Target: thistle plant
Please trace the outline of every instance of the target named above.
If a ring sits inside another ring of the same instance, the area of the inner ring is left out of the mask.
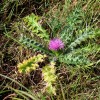
[[[55,67],[55,62],[50,62],[50,64],[45,66],[44,67],[42,70],[44,80],[46,83],[45,91],[50,94],[56,94],[56,90],[54,86],[53,85],[56,81],[57,76],[55,74],[55,70],[56,72]]]
[[[29,73],[34,70],[36,70],[37,67],[39,67],[38,63],[41,62],[43,62],[45,57],[47,56],[45,55],[39,54],[36,56],[34,56],[28,59],[29,60],[25,60],[21,63],[19,63],[17,67],[18,67],[19,74],[20,73]]]

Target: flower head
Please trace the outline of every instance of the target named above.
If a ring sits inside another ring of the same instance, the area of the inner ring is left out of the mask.
[[[55,50],[56,51],[60,49],[63,49],[64,48],[64,44],[59,38],[55,38],[51,40],[50,39],[49,46],[50,51],[51,50]]]

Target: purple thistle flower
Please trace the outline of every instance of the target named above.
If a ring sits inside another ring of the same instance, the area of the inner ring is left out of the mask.
[[[64,48],[64,44],[59,38],[55,38],[51,40],[50,39],[49,46],[50,51],[51,50],[55,50],[56,51],[60,49],[63,49]]]

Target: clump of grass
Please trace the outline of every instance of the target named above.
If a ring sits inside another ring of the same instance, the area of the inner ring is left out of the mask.
[[[100,78],[97,73],[93,70],[94,68],[83,70],[81,67],[77,68],[72,68],[71,66],[68,68],[64,68],[64,66],[61,70],[59,77],[59,82],[58,87],[59,87],[61,92],[60,93],[58,89],[58,95],[60,95],[56,97],[61,99],[62,98],[64,99],[62,100],[70,99],[68,100],[84,99],[93,99],[97,98],[95,99],[99,100],[99,93],[100,89],[99,80]],[[62,95],[61,93],[62,91]]]

